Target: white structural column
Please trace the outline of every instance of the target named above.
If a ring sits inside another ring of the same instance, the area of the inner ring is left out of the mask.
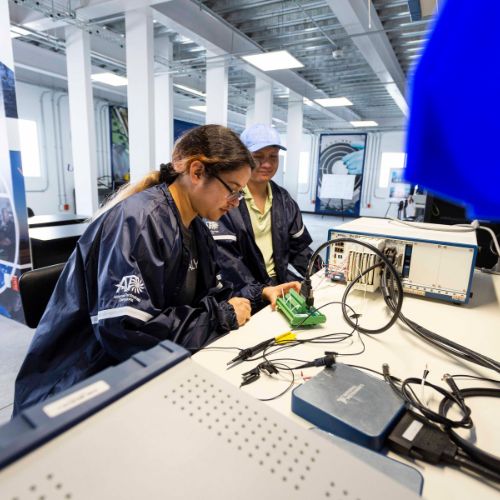
[[[290,90],[288,102],[287,131],[287,145],[286,168],[286,176],[284,176],[284,186],[289,192],[294,199],[298,199],[298,183],[300,159],[300,155],[302,147],[303,109],[303,97]]]
[[[70,118],[72,156],[74,171],[74,178],[76,205],[76,213],[91,216],[98,207],[97,184],[97,164],[96,141],[94,111],[91,78],[90,41],[89,35],[86,31],[70,25],[66,30],[66,53],[68,84],[69,110]]]
[[[125,15],[126,37],[126,53],[128,88],[127,92],[128,102],[129,148],[131,181],[136,181],[155,168],[155,145],[154,94],[154,45],[152,12],[149,6],[135,10],[127,11]]]
[[[157,169],[161,163],[165,163],[171,160],[173,144],[173,77],[168,72],[166,68],[162,68],[162,72],[154,77],[155,126],[155,161],[154,165]],[[172,61],[172,50],[173,44],[171,40],[168,36],[163,36],[155,39],[155,53],[162,58],[169,61]]]
[[[245,120],[245,124],[246,128],[247,128],[256,122],[254,120],[255,108],[254,104],[250,104],[247,108]]]
[[[272,83],[266,79],[256,77],[255,80],[254,118],[254,123],[262,123],[271,125],[272,121],[273,105]]]
[[[206,103],[207,107],[206,116],[206,124],[217,124],[227,126],[228,108],[228,69],[224,60],[220,57],[216,58],[215,54],[207,52],[206,81]]]

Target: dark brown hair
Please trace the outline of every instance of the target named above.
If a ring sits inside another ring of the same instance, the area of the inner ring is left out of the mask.
[[[226,127],[218,125],[203,125],[190,130],[183,134],[175,143],[171,162],[161,165],[159,171],[152,171],[135,183],[124,186],[96,215],[98,215],[131,195],[163,182],[170,184],[187,170],[193,161],[199,161],[205,165],[205,172],[208,177],[215,173],[236,170],[244,166],[249,166],[253,169],[255,164],[251,154],[234,132]]]

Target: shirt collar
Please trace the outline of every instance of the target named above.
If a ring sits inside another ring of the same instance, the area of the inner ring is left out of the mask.
[[[252,194],[249,189],[248,186],[245,186],[242,191],[244,192],[244,199],[247,201],[253,201],[253,197]],[[268,202],[272,202],[273,198],[272,188],[270,183],[268,183],[267,188],[267,194],[266,205]]]
[[[248,208],[257,213],[264,216],[268,214],[271,209],[273,196],[271,186],[272,185],[268,184],[267,192],[267,196],[264,209],[264,213],[261,213],[255,202],[251,192],[246,186],[243,190],[246,196],[244,198],[247,204]]]

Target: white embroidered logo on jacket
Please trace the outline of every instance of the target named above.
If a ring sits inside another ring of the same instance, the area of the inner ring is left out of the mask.
[[[205,222],[209,230],[213,232],[218,232],[219,227],[219,223],[215,221],[211,221],[207,220]]]
[[[117,292],[123,292],[128,293],[126,292],[141,293],[145,287],[144,283],[140,277],[133,275],[123,277],[118,285],[114,285],[117,287]]]

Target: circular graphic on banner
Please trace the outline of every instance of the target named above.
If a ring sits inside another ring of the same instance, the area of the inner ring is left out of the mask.
[[[322,174],[343,174],[345,175],[349,173],[342,159],[348,154],[356,152],[358,150],[346,143],[338,143],[327,147],[321,154],[320,159],[319,167]],[[361,176],[356,176],[358,177],[355,181],[354,189],[360,188],[361,182]]]

